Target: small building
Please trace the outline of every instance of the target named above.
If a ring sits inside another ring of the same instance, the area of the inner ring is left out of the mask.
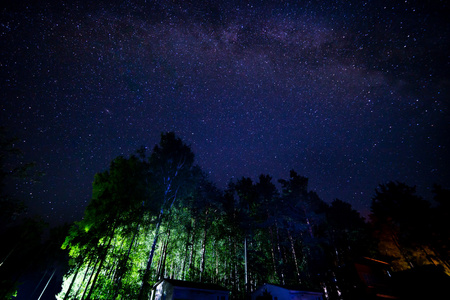
[[[398,299],[394,295],[391,274],[391,267],[389,263],[379,260],[367,257],[358,260],[358,262],[354,264],[358,275],[362,284],[365,288],[365,294],[375,299],[383,299],[387,298],[392,299]]]
[[[271,284],[264,284],[253,292],[251,296],[251,300],[257,300],[261,299],[266,300],[266,299],[277,300],[322,300],[323,298],[321,292],[305,291],[292,287],[283,286]]]
[[[191,282],[171,279],[162,279],[155,284],[152,289],[151,300],[225,300],[229,300],[229,291],[226,289],[216,284]]]

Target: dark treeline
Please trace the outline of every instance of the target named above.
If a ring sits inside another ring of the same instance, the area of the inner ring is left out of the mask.
[[[11,138],[4,127],[0,127],[0,266],[0,299],[10,299],[15,296],[20,296],[21,299],[37,299],[43,291],[57,293],[56,286],[61,283],[62,277],[67,270],[68,255],[61,249],[61,245],[64,241],[70,226],[64,225],[51,229],[41,216],[28,215],[27,207],[22,199],[15,195],[11,195],[11,186],[24,181],[29,183],[38,181],[42,174],[36,171],[34,163],[24,163],[21,158],[22,152],[16,147],[17,139]],[[19,287],[24,295],[17,295]],[[47,284],[50,278],[52,284]]]
[[[189,147],[172,133],[161,134],[161,140],[148,155],[143,147],[129,158],[119,157],[113,160],[107,171],[95,175],[92,198],[85,211],[84,218],[71,227],[62,247],[70,257],[69,264],[58,299],[148,299],[152,284],[162,278],[167,278],[219,284],[231,290],[231,299],[243,299],[260,284],[269,283],[300,287],[304,289],[322,291],[327,299],[368,299],[368,291],[355,269],[355,264],[366,258],[388,263],[394,275],[409,272],[401,278],[419,278],[410,272],[432,266],[434,274],[450,274],[449,257],[449,190],[435,186],[433,204],[416,195],[414,188],[398,182],[390,182],[378,187],[373,198],[371,219],[368,223],[347,203],[337,199],[327,205],[315,192],[308,190],[308,179],[291,170],[288,178],[279,180],[281,190],[277,190],[273,177],[261,174],[256,181],[246,177],[230,182],[226,190],[218,190],[194,162],[194,155]],[[408,297],[407,292],[397,291],[398,296]],[[396,287],[402,287],[403,281],[397,281]]]

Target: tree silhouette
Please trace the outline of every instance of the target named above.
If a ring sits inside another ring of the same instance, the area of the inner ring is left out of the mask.
[[[388,182],[387,184],[381,185],[376,189],[376,193],[372,201],[371,211],[372,211],[371,219],[376,231],[376,235],[380,242],[380,251],[385,255],[392,257],[394,270],[404,270],[418,266],[433,263],[428,245],[430,241],[430,220],[431,214],[430,203],[422,198],[416,195],[415,187],[411,187],[401,182]]]
[[[147,299],[149,295],[149,280],[150,270],[159,236],[160,227],[163,220],[164,214],[170,210],[180,194],[186,191],[187,186],[183,184],[191,174],[194,156],[189,146],[183,143],[181,139],[177,138],[173,132],[165,134],[161,134],[161,139],[160,144],[155,146],[149,160],[151,176],[156,184],[154,187],[156,191],[155,197],[160,204],[160,210],[156,222],[156,227],[152,246],[144,273],[138,299]]]

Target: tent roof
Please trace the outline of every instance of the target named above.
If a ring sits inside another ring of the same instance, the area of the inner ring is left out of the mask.
[[[228,291],[227,289],[219,285],[211,283],[204,283],[194,282],[179,280],[165,278],[155,283],[154,288],[158,285],[163,281],[165,281],[173,285],[173,286],[187,288],[200,289],[207,290]]]
[[[297,285],[281,285],[268,283],[264,283],[263,285],[257,288],[258,289],[265,286],[266,285],[270,285],[274,286],[287,290],[292,291],[296,291],[306,293],[322,293],[321,291],[315,290],[309,290],[304,288],[304,287]]]

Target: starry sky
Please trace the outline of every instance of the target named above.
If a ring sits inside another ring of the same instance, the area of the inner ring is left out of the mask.
[[[450,10],[446,1],[228,1],[222,0],[162,1],[20,1],[1,8],[1,102],[0,121],[9,133],[20,140],[15,145],[24,152],[23,161],[35,161],[37,170],[45,173],[37,184],[27,181],[8,187],[28,203],[29,214],[37,213],[53,224],[80,219],[90,198],[94,174],[106,170],[111,160],[119,155],[128,156],[144,144],[151,150],[159,140],[161,132],[173,131],[191,147],[200,166],[221,189],[230,181],[245,176],[255,179],[262,173],[271,175],[275,181],[288,178],[290,168],[309,178],[309,187],[328,203],[337,198],[350,203],[365,216],[369,213],[371,199],[378,184],[397,179],[417,187],[419,193],[426,197],[435,182],[449,188],[449,88]]]

